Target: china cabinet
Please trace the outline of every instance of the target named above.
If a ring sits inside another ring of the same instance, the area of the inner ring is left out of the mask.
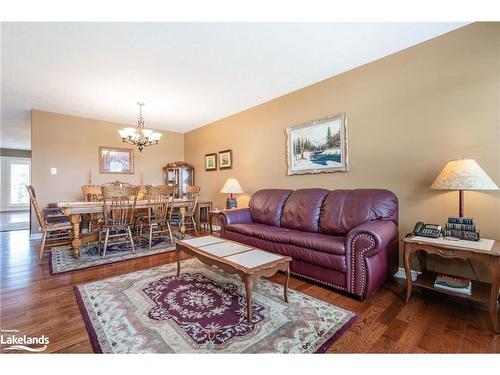
[[[187,192],[187,187],[194,185],[194,168],[190,165],[186,163],[182,162],[172,162],[167,164],[163,169],[163,175],[164,183],[170,185],[177,185],[178,187],[176,195],[176,198],[183,197]]]

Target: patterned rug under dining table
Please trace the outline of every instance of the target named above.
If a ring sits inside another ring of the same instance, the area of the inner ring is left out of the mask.
[[[72,239],[71,244],[74,257],[80,257],[80,247],[91,241],[96,241],[96,233],[80,233],[80,226],[82,219],[82,215],[94,213],[103,213],[103,202],[91,202],[75,201],[73,202],[61,202],[56,205],[62,210],[65,215],[69,216],[72,226]],[[192,201],[188,199],[179,198],[174,200],[172,205],[174,208],[178,208],[181,216],[181,233],[185,233],[186,230],[184,217],[186,212],[186,209]],[[138,200],[135,205],[136,209],[144,209],[148,208],[148,200]],[[130,205],[134,204],[131,200]]]

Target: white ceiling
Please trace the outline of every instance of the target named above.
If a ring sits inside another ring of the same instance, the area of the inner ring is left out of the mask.
[[[30,149],[29,125],[31,108],[135,125],[137,113],[136,98],[143,98],[146,103],[144,114],[147,127],[185,132],[259,104],[463,26],[464,23],[193,23],[1,23],[1,95],[2,147]]]

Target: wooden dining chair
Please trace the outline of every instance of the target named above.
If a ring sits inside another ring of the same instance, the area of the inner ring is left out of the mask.
[[[139,187],[139,191],[137,195],[136,200],[143,200],[146,193],[146,187],[143,185],[138,186],[133,184],[117,180],[116,181],[108,182],[102,184],[100,188],[109,187],[113,188],[116,187]],[[136,224],[138,224],[138,218],[146,215],[147,214],[145,209],[136,209],[134,212],[134,216],[132,220],[132,228],[136,229],[137,228]],[[130,198],[133,199],[133,197]]]
[[[58,243],[52,243],[51,246],[60,244],[67,243],[67,237],[71,234],[72,226],[70,222],[66,221],[57,223],[49,224],[43,216],[37,201],[36,194],[34,189],[32,185],[26,185],[27,190],[29,195],[32,206],[34,210],[39,223],[40,229],[42,233],[42,238],[40,247],[39,252],[39,263],[41,263],[42,259],[45,249],[48,234],[53,234],[55,239],[64,239],[64,242]]]
[[[81,188],[83,193],[85,202],[99,202],[103,200],[102,187],[98,185],[83,185]],[[89,213],[88,216],[88,226],[87,224],[88,233],[91,233],[93,228],[99,229],[99,222],[103,217],[103,213]]]
[[[133,184],[117,180],[115,181],[109,182],[101,184],[102,187],[136,187]]]
[[[151,250],[153,236],[156,235],[168,234],[172,245],[174,244],[174,241],[170,224],[171,211],[175,193],[175,189],[173,186],[163,185],[157,186],[148,186],[146,192],[146,198],[148,202],[148,212],[147,216],[139,218],[140,228],[140,238],[142,238],[143,227],[147,226],[149,230],[149,250]]]
[[[199,197],[199,193],[201,189],[199,186],[188,186],[186,190],[187,192],[185,198],[190,201],[189,205],[187,206],[185,211],[184,220],[181,224],[185,226],[186,230],[194,230],[196,236],[198,235],[197,228],[197,224],[195,218],[196,209],[198,202]]]
[[[99,237],[99,251],[101,246],[102,237],[103,233],[105,237],[104,241],[103,258],[105,258],[109,239],[116,237],[127,237],[132,247],[132,252],[135,252],[134,244],[131,229],[139,187],[129,187],[107,186],[103,186],[102,190],[103,194],[103,219],[100,224]]]
[[[134,227],[136,226],[136,222],[138,224],[140,219],[145,217],[149,215],[147,209],[142,208],[144,209],[137,209],[135,210],[134,219]],[[139,191],[137,194],[137,200],[140,201],[146,199],[147,193],[147,189],[148,189],[150,185],[142,185],[140,186],[139,187]]]
[[[150,185],[141,185],[140,187],[139,185],[138,197],[137,195],[137,200],[142,200],[146,198],[147,194],[147,190]]]
[[[172,207],[170,211],[170,225],[173,226],[181,228],[180,227],[181,222],[180,215],[180,208],[178,207]],[[169,184],[168,186],[172,187],[176,190],[175,191],[174,199],[179,197],[180,192],[179,191],[179,185],[177,184]]]

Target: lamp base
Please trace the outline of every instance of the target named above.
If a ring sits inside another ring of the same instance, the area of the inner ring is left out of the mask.
[[[464,192],[463,190],[459,190],[459,217],[463,217],[464,215],[464,202],[465,204]]]
[[[237,202],[236,198],[232,197],[231,198],[227,198],[226,203],[226,209],[230,209],[237,208]]]

